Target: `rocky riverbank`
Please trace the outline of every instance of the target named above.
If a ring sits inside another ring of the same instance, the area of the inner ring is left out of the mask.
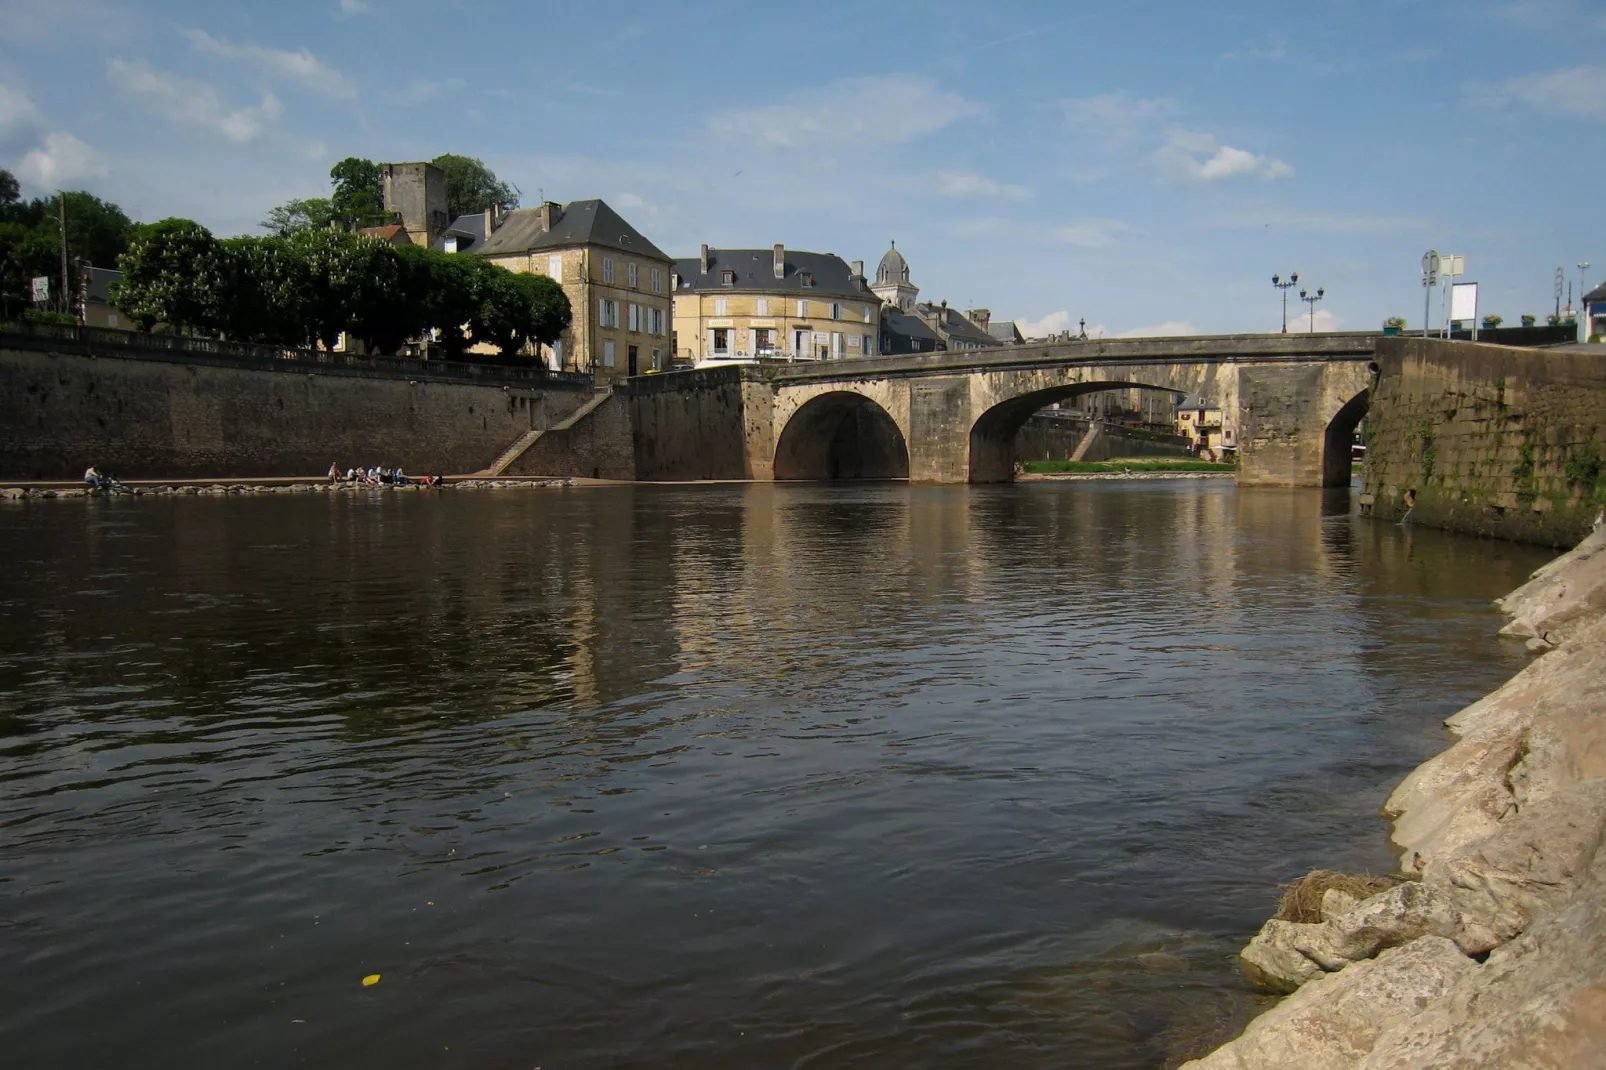
[[[394,485],[354,483],[252,481],[248,482],[227,482],[145,483],[123,485],[110,493],[119,496],[285,494],[383,492],[387,491],[406,492],[447,489],[522,488],[543,488],[573,486],[577,481],[571,478],[537,479],[500,479],[452,478],[437,487],[427,487],[420,484]],[[28,499],[78,498],[107,495],[107,491],[94,491],[82,486],[47,486],[0,487],[0,500],[17,501]]]
[[[1541,655],[1506,685],[1448,719],[1458,742],[1414,771],[1391,795],[1383,809],[1401,853],[1398,884],[1362,900],[1331,889],[1321,899],[1320,921],[1269,921],[1242,954],[1244,969],[1258,982],[1294,993],[1251,1023],[1241,1037],[1185,1067],[1194,1070],[1409,1070],[1606,1067],[1606,693],[1606,528],[1601,528],[1499,603],[1511,621],[1504,631]]]

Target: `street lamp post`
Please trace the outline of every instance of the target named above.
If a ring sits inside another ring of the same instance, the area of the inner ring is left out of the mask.
[[[1307,303],[1310,307],[1310,333],[1314,334],[1314,312],[1316,303],[1320,301],[1324,296],[1324,288],[1318,288],[1314,295],[1309,294],[1302,289],[1299,296],[1301,300]]]
[[[1282,333],[1287,334],[1287,290],[1296,284],[1298,280],[1298,273],[1293,273],[1286,280],[1282,280],[1279,275],[1272,275],[1272,284],[1282,292]]]

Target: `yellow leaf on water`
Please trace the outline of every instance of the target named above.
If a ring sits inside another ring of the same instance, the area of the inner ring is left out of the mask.
[[[378,984],[382,978],[380,974],[375,973],[363,977],[362,984],[365,988]]]

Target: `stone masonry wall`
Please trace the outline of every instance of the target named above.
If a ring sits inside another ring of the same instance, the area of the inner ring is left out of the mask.
[[[1435,527],[1555,546],[1573,545],[1587,532],[1606,499],[1601,457],[1606,451],[1606,359],[1583,352],[1521,349],[1426,339],[1385,338],[1378,349],[1379,379],[1366,424],[1367,455],[1361,509],[1383,520],[1398,520],[1414,505],[1414,522]]]
[[[1038,414],[1029,418],[1016,434],[1014,445],[1014,457],[1017,462],[1040,460],[1069,460],[1089,427],[1088,420]],[[1101,461],[1116,457],[1133,457],[1154,456],[1182,458],[1188,456],[1187,448],[1179,440],[1171,442],[1131,435],[1117,425],[1107,424],[1099,437],[1093,444],[1084,460]]]
[[[180,478],[321,475],[332,461],[342,465],[399,465],[413,473],[471,473],[485,466],[524,431],[553,423],[591,397],[589,390],[490,386],[368,375],[310,374],[301,366],[280,370],[16,349],[0,350],[0,479],[76,479],[90,463],[122,478]]]
[[[649,377],[628,384],[634,426],[636,478],[644,480],[741,479],[749,477],[741,367],[683,372]]]

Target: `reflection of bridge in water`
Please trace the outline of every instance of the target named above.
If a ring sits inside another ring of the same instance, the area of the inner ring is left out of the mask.
[[[1203,395],[1217,402],[1238,433],[1241,483],[1334,487],[1350,483],[1352,433],[1367,409],[1377,334],[1261,335],[1095,341],[744,370],[748,475],[759,479],[907,478],[924,482],[1002,482],[1011,479],[1013,437],[1031,415],[1052,403],[1103,390],[1141,388]]]

